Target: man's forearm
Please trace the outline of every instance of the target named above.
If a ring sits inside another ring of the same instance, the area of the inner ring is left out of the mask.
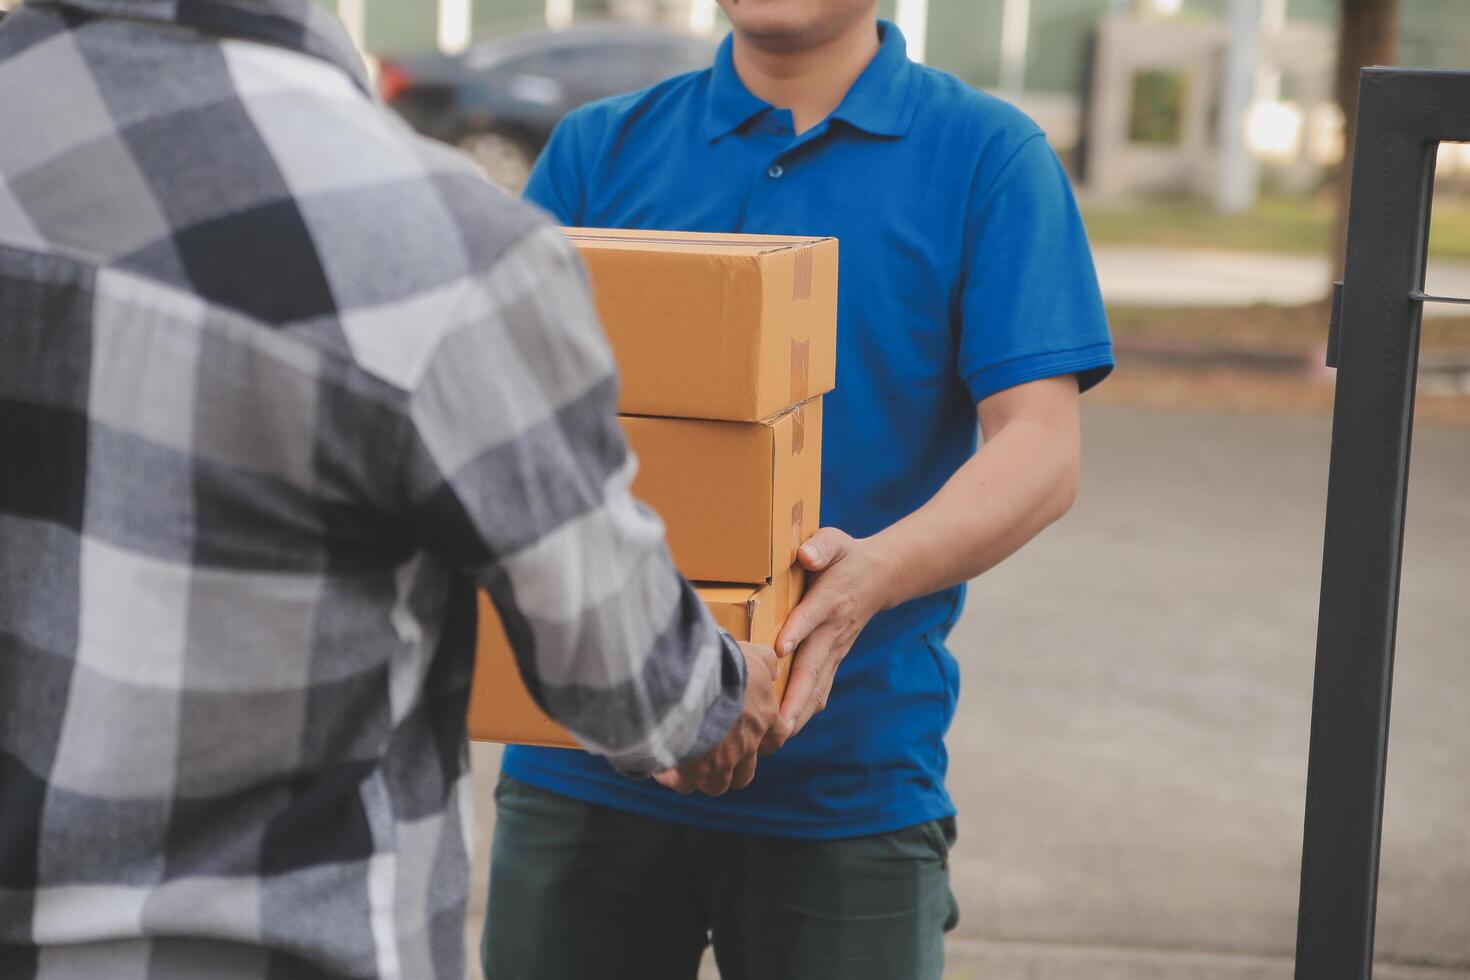
[[[890,606],[968,581],[993,568],[1066,513],[1075,498],[1078,473],[1078,435],[1076,425],[1021,415],[1004,422],[924,507],[869,539],[888,564],[888,602]]]
[[[823,528],[800,548],[800,561],[813,576],[806,595],[786,621],[778,638],[778,651],[797,654],[781,710],[796,733],[827,704],[838,666],[872,617],[885,608],[965,582],[1003,561],[1070,508],[1076,492],[1080,450],[1077,382],[1071,375],[1026,383],[985,398],[977,408],[985,438],[982,448],[957,470],[929,502],[899,522],[869,538],[856,541],[837,528]]]

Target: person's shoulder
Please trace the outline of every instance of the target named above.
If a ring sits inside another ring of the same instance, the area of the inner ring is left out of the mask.
[[[339,214],[373,212],[376,217],[365,223],[384,232],[375,239],[391,247],[344,247],[331,258],[348,282],[364,284],[360,301],[354,302],[350,292],[341,297],[340,319],[357,361],[371,373],[408,388],[440,338],[485,308],[486,298],[507,275],[526,276],[525,262],[506,261],[528,242],[560,238],[547,215],[488,181],[475,163],[459,150],[404,129],[396,135],[395,153],[407,154],[415,160],[399,180],[355,188],[342,188],[336,209]],[[356,338],[372,336],[375,343],[358,343]]]
[[[441,253],[451,255],[461,247],[483,248],[486,235],[466,232],[466,225],[522,227],[536,220],[536,211],[493,189],[466,155],[418,134],[387,106],[366,94],[338,67],[309,56],[259,45],[230,45],[225,55],[252,122],[289,194],[316,232],[322,247],[335,249],[334,261],[360,264],[400,261],[411,246],[442,242]],[[383,250],[351,245],[354,236],[336,234],[349,227],[370,238],[371,229],[399,229],[399,248]]]
[[[502,260],[520,240],[551,223],[540,212],[492,185],[466,154],[418,134],[389,108],[366,95],[335,67],[287,53],[292,60],[251,50],[236,54],[250,63],[237,69],[252,107],[250,118],[270,152],[292,204],[307,229],[331,299],[330,316],[298,328],[330,347],[342,347],[360,367],[395,385],[406,386],[444,331],[457,323],[476,292],[503,268]]]
[[[915,65],[921,90],[917,95],[916,124],[960,140],[975,152],[985,156],[1008,155],[1035,137],[1045,137],[1044,131],[1027,113],[1004,99],[979,89],[950,73],[927,66]]]
[[[490,184],[471,158],[456,149],[418,133],[387,106],[361,93],[331,66],[317,62],[313,76],[302,65],[292,76],[281,79],[283,97],[261,103],[252,113],[303,211],[329,213],[350,224],[398,229],[400,249],[350,249],[350,260],[364,264],[412,261],[411,248],[435,249],[444,268],[454,266],[449,257],[463,254],[463,270],[471,273],[488,265],[512,238],[544,219],[536,211]]]
[[[551,224],[543,213],[489,181],[475,162],[456,148],[405,129],[401,136],[417,159],[425,183],[429,185],[451,221],[448,230],[455,233],[458,244],[466,249],[469,271],[491,264],[511,241],[539,226]],[[412,206],[406,197],[402,204]],[[492,229],[499,234],[486,234]]]

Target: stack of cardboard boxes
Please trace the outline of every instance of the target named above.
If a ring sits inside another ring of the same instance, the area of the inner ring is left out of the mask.
[[[566,232],[587,267],[596,304],[621,374],[620,422],[640,465],[632,491],[663,518],[674,563],[691,581],[719,624],[737,638],[770,645],[804,586],[795,551],[819,526],[822,396],[834,386],[837,283],[836,239],[570,229]],[[472,739],[573,747],[571,735],[541,712],[524,687],[493,606],[482,596],[476,671],[468,717]],[[783,659],[782,687],[790,661]]]

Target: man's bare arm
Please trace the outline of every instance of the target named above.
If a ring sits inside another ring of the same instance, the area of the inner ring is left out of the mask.
[[[827,703],[837,668],[872,615],[899,603],[965,582],[994,567],[1067,512],[1075,501],[1080,471],[1079,393],[1076,378],[1070,375],[1030,382],[992,395],[977,405],[984,441],[974,456],[958,469],[926,505],[870,538],[855,539],[834,528],[823,528],[799,550],[800,561],[814,575],[805,598],[791,614],[777,641],[778,654],[797,654],[781,711],[796,732]]]

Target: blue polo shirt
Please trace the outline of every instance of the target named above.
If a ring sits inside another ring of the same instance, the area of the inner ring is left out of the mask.
[[[977,448],[977,402],[1003,389],[1050,376],[1075,374],[1086,389],[1112,368],[1110,339],[1085,233],[1067,178],[1039,128],[1018,110],[949,76],[909,61],[899,29],[881,21],[881,49],[829,118],[798,137],[789,111],[774,108],[747,91],[735,71],[728,37],[711,68],[582,108],[562,121],[537,165],[525,195],[566,225],[834,236],[839,239],[837,388],[825,400],[822,521],[860,538],[878,531],[922,506]],[[752,786],[717,799],[679,795],[650,781],[627,781],[598,758],[579,752],[518,747],[507,750],[502,768],[514,778],[566,796],[700,827],[793,838],[837,838],[875,834],[951,815],[944,736],[956,706],[960,669],[945,640],[961,610],[965,590],[959,586],[903,604],[872,619],[839,670],[829,707],[775,755],[761,760]]]

